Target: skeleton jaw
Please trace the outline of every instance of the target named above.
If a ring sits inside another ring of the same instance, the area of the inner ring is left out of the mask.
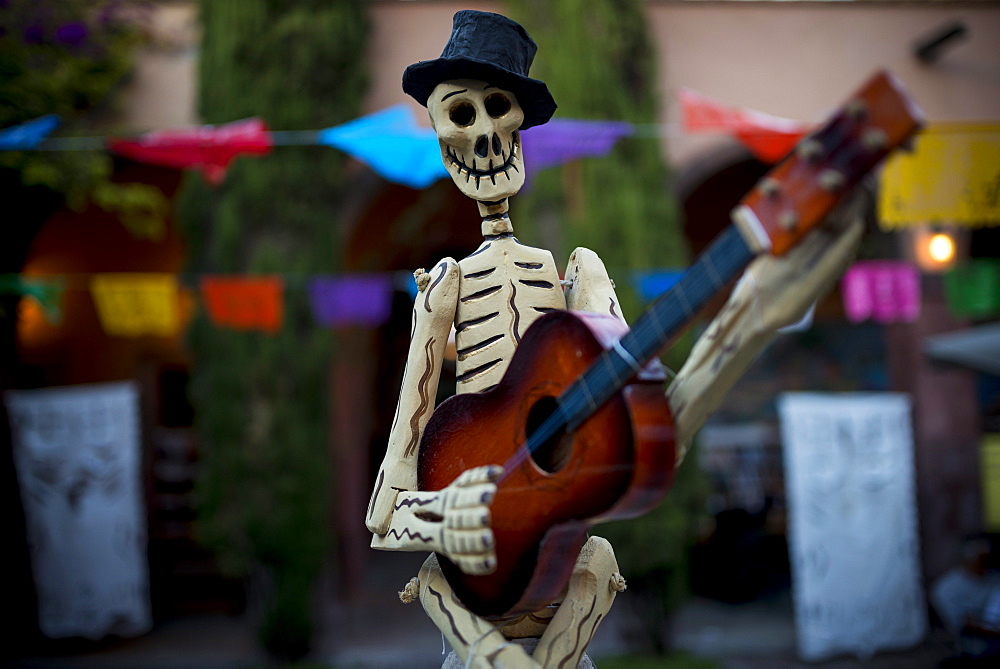
[[[462,191],[478,200],[496,200],[508,197],[516,193],[523,183],[523,176],[520,157],[519,133],[514,132],[508,147],[502,148],[499,156],[500,164],[496,165],[497,157],[479,158],[473,156],[470,164],[466,155],[442,141],[440,143],[442,158],[453,179]],[[475,192],[469,192],[474,186]]]

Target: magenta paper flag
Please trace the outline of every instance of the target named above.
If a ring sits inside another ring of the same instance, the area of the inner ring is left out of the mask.
[[[921,296],[919,269],[908,263],[897,261],[863,261],[854,264],[844,275],[841,286],[845,314],[850,322],[859,322],[870,319],[878,323],[911,322],[919,317]]]
[[[608,154],[621,138],[632,134],[633,128],[630,123],[622,121],[598,121],[567,119],[554,119],[543,125],[535,126],[521,132],[525,160],[529,176],[532,171],[563,164],[582,157],[602,156]]]
[[[390,315],[393,289],[392,274],[360,274],[335,277],[320,277],[312,279],[309,284],[309,295],[314,317],[320,324],[331,327],[341,327],[353,325],[376,327],[384,323]]]

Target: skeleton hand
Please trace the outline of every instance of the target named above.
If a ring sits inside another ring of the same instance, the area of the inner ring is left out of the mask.
[[[428,550],[439,553],[451,560],[465,573],[479,575],[491,573],[496,567],[496,555],[489,506],[496,492],[496,482],[503,470],[500,466],[490,465],[465,471],[446,487],[438,491],[399,491],[394,498],[393,510],[389,526],[383,534],[374,533],[371,546],[380,550]]]
[[[496,567],[496,554],[489,507],[496,492],[495,482],[502,472],[502,467],[492,465],[466,470],[443,490],[433,504],[422,511],[440,518],[440,544],[443,548],[443,554],[460,568],[464,573],[478,575],[491,573]]]

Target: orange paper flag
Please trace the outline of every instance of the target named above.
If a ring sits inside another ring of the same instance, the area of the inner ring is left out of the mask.
[[[283,283],[281,277],[270,276],[268,277],[202,277],[200,287],[204,304],[212,322],[219,326],[239,330],[259,330],[275,334],[281,327],[283,314]]]

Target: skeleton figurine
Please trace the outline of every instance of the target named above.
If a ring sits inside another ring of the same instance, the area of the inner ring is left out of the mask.
[[[522,336],[535,319],[552,310],[566,308],[619,315],[618,300],[603,263],[594,252],[578,247],[569,258],[565,282],[561,282],[551,252],[524,246],[513,236],[507,201],[524,183],[524,169],[519,130],[546,122],[557,107],[543,82],[526,77],[536,47],[522,27],[502,15],[463,10],[455,15],[452,35],[440,59],[412,64],[404,74],[403,89],[427,107],[449,175],[461,191],[478,202],[484,240],[477,250],[458,262],[447,257],[429,272],[416,271],[418,285],[407,364],[385,458],[378,474],[366,517],[374,549],[440,552],[467,574],[489,574],[496,564],[489,510],[500,466],[479,467],[465,472],[443,491],[417,491],[417,457],[421,433],[432,411],[444,352],[452,327],[456,333],[458,394],[488,390],[500,381]],[[418,599],[466,666],[547,667],[590,666],[584,650],[624,583],[609,543],[592,536],[581,549],[565,596],[547,609],[512,620],[486,621],[466,609],[451,590],[432,554],[401,595],[404,601]],[[824,238],[785,258],[798,258],[778,272],[758,261],[747,270],[755,281],[745,282],[711,328],[711,342],[697,348],[669,391],[672,405],[681,409],[676,418],[679,439],[686,442],[776,328],[798,318],[798,313],[768,313],[761,319],[758,299],[764,287],[787,287],[789,272],[804,289],[796,292],[795,309],[805,311],[812,297],[832,277],[851,248],[848,243],[831,262],[829,253],[819,259],[833,242]]]

